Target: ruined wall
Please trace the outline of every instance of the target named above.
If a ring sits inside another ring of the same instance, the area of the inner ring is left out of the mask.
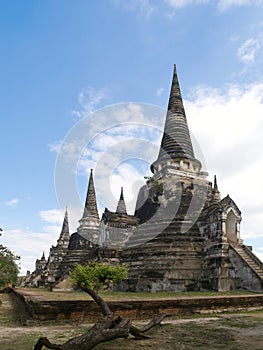
[[[247,310],[263,309],[263,294],[260,295],[205,297],[196,298],[192,297],[168,299],[120,301],[110,301],[108,303],[112,311],[119,315],[129,317],[132,319],[148,319],[161,312],[166,312],[175,315],[183,316],[203,313],[223,312]],[[15,291],[12,293],[14,298],[18,299],[20,306],[19,310],[23,310],[23,318],[24,324],[37,324],[46,322],[50,323],[52,321],[57,323],[74,322],[93,322],[97,320],[101,317],[101,311],[93,300],[72,300],[68,301],[54,300],[44,300],[38,297],[34,297],[21,294],[21,291],[17,292]]]

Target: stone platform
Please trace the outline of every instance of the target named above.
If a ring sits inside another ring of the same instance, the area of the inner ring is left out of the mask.
[[[185,297],[161,298],[157,298],[137,300],[108,301],[110,308],[115,312],[120,315],[129,317],[134,320],[138,319],[142,320],[151,318],[154,314],[165,312],[178,317],[196,314],[213,313],[252,310],[263,310],[263,294],[246,294],[242,295],[229,295],[207,296]],[[101,312],[93,300],[51,300],[43,297],[39,289],[34,292],[21,289],[16,289],[11,292],[12,297],[19,307],[20,317],[23,324],[27,325],[44,323],[49,322],[63,323],[68,322],[79,322],[92,323],[101,317]]]

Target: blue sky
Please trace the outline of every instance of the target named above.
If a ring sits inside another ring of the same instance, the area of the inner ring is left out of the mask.
[[[262,231],[263,187],[261,176],[263,169],[262,142],[263,120],[263,0],[158,0],[102,0],[94,1],[46,0],[0,1],[0,63],[1,162],[0,225],[4,231],[1,241],[22,256],[20,271],[33,270],[35,259],[41,256],[43,249],[48,256],[49,247],[56,243],[62,222],[61,207],[67,204],[73,233],[81,213],[64,201],[57,201],[57,189],[54,180],[56,157],[67,134],[91,112],[116,104],[135,101],[137,109],[127,103],[124,115],[132,119],[132,113],[138,115],[141,104],[154,105],[166,109],[173,67],[176,62],[190,129],[202,149],[211,179],[216,173],[222,197],[229,193],[243,212],[242,236],[247,244],[251,244],[258,255],[263,259],[263,235]],[[124,185],[128,201],[133,188],[128,186],[134,181],[140,184],[152,160],[156,156],[153,149],[149,160],[143,158],[137,169],[134,161],[122,163],[110,179],[112,198],[118,199],[120,185]],[[96,148],[92,159],[87,156],[86,162],[79,161],[76,178],[80,200],[84,202],[88,169],[92,166],[96,168],[96,160],[100,154]],[[116,132],[100,135],[104,148],[125,141],[125,132],[120,130],[117,137]],[[146,130],[140,131],[131,128],[129,136],[146,134]],[[150,133],[156,144],[160,135]],[[106,201],[105,197],[100,204],[102,208]]]

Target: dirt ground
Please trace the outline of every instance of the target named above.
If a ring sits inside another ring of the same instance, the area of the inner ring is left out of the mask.
[[[217,350],[221,349],[234,350],[263,350],[263,311],[259,311],[238,313],[209,315],[203,316],[194,315],[192,318],[179,319],[172,317],[164,321],[162,326],[157,327],[146,333],[152,338],[145,340],[134,340],[132,337],[127,340],[119,339],[98,345],[95,349],[102,350],[137,350],[141,349],[168,350],[190,350],[194,349],[205,350]],[[19,318],[8,294],[0,294],[0,300],[3,302],[0,305],[0,350],[32,350],[39,337],[44,336],[48,337],[52,341],[58,343],[63,343],[68,339],[85,332],[91,325],[84,324],[78,325],[61,325],[39,326],[21,326]],[[139,323],[135,324],[139,327]]]

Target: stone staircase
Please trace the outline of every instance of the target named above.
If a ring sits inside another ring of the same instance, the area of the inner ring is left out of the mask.
[[[261,280],[263,283],[263,264],[251,250],[248,246],[244,245],[241,245],[237,246],[231,245],[232,249],[234,249],[245,262],[257,275]]]

